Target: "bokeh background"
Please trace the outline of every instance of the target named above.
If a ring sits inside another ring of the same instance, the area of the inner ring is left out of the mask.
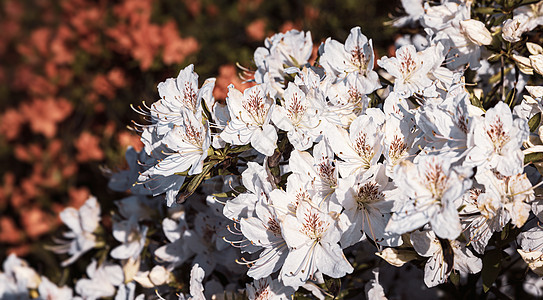
[[[329,1],[255,0],[222,1],[200,0],[122,0],[118,1],[96,0],[0,0],[0,250],[0,261],[13,252],[28,259],[38,272],[51,276],[60,274],[58,258],[42,246],[54,244],[52,239],[61,223],[57,214],[67,206],[79,208],[90,194],[97,196],[105,213],[113,209],[113,201],[124,196],[107,189],[107,172],[125,168],[124,152],[129,145],[140,149],[139,135],[126,127],[140,117],[130,108],[145,102],[150,104],[158,99],[157,84],[169,77],[176,77],[179,70],[193,63],[202,83],[206,78],[216,77],[215,98],[225,99],[227,86],[232,82],[238,89],[246,86],[239,77],[236,63],[255,70],[252,56],[256,48],[263,45],[265,37],[292,29],[311,31],[315,56],[319,44],[329,36],[343,43],[352,27],[361,26],[363,33],[373,40],[377,57],[393,54],[395,29],[383,24],[399,13],[399,1],[359,0]]]

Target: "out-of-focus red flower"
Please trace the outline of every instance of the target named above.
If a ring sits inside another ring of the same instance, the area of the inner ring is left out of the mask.
[[[4,175],[3,180],[3,186],[0,186],[0,210],[4,210],[8,203],[8,200],[11,196],[13,194],[15,181],[15,175],[11,172],[7,171]]]
[[[146,70],[150,68],[155,56],[158,52],[159,47],[162,43],[161,33],[161,29],[158,25],[147,23],[143,23],[140,28],[131,31],[132,38],[135,43],[131,51],[134,58],[140,61],[140,67],[142,70]]]
[[[264,39],[266,35],[265,29],[266,27],[266,21],[263,19],[257,19],[249,24],[245,29],[246,33],[251,40],[254,41],[260,41]]]
[[[49,138],[51,138],[56,134],[57,124],[67,118],[71,113],[73,109],[72,104],[67,100],[63,98],[54,99],[52,98],[48,98],[44,99],[35,99],[29,103],[23,103],[21,106],[21,112],[24,116],[26,120],[30,121],[30,126],[33,132],[40,133]]]
[[[88,132],[83,132],[77,139],[74,144],[78,152],[76,158],[77,162],[87,162],[93,160],[101,160],[104,158],[104,154],[99,145],[100,141],[97,137]]]
[[[45,28],[39,28],[33,31],[31,35],[31,42],[37,50],[40,55],[44,57],[48,54],[49,50],[49,43],[51,36],[51,29],[49,28],[43,27]]]
[[[162,36],[162,40],[164,41],[163,58],[163,62],[168,65],[176,63],[177,64],[183,62],[188,55],[195,53],[198,49],[198,44],[197,40],[192,37],[185,38],[181,38],[178,31],[176,22],[172,21],[165,23],[161,30]]]
[[[315,7],[310,5],[306,5],[304,8],[304,17],[310,21],[314,21],[319,19],[320,13],[319,9]]]
[[[69,198],[70,198],[68,206],[78,209],[82,206],[89,197],[90,195],[90,190],[86,187],[74,188],[76,187],[70,187],[68,192],[69,194]]]
[[[137,151],[141,151],[142,147],[143,149],[143,144],[140,139],[139,135],[133,133],[128,131],[122,131],[117,135],[117,139],[121,149],[125,149],[129,146],[131,146]]]
[[[22,114],[15,109],[9,107],[0,117],[0,131],[4,137],[8,140],[13,140],[19,135],[21,127],[25,122],[25,119]]]
[[[214,97],[218,100],[222,100],[226,99],[228,88],[227,90],[228,85],[232,84],[239,90],[243,90],[255,84],[250,83],[244,83],[239,76],[236,67],[233,65],[224,65],[219,68],[219,74],[217,77],[215,87],[213,91]]]
[[[70,49],[69,42],[71,40],[75,37],[71,29],[66,25],[62,25],[58,28],[56,36],[53,39],[51,43],[51,50],[53,54],[53,61],[58,64],[71,64],[74,59],[74,52]]]
[[[182,1],[184,2],[186,7],[192,16],[196,16],[200,15],[201,11],[201,6],[202,4],[200,0],[186,0]]]
[[[30,238],[34,239],[45,233],[47,233],[55,223],[54,217],[47,214],[37,206],[33,206],[30,208],[23,208],[21,211],[21,221],[25,231]]]
[[[18,243],[22,241],[23,235],[21,231],[17,227],[14,221],[11,217],[6,216],[2,216],[0,219],[0,242],[14,244]]]
[[[298,21],[295,23],[291,21],[286,21],[286,22],[282,24],[279,30],[279,32],[281,32],[283,33],[293,29],[300,30],[301,30],[302,27],[299,21]]]
[[[14,254],[20,257],[22,257],[26,255],[30,252],[30,244],[27,243],[22,245],[8,248],[6,252],[8,255],[13,253]]]
[[[122,69],[118,68],[115,68],[110,70],[107,74],[107,78],[111,84],[117,88],[123,88],[127,84],[126,77]]]
[[[93,80],[92,85],[92,86],[95,92],[100,95],[104,96],[110,100],[114,98],[115,94],[115,90],[114,86],[112,86],[104,74],[98,74],[98,75],[97,74]]]
[[[206,7],[206,12],[208,16],[213,17],[217,16],[219,13],[219,9],[216,5],[212,4],[208,4]]]

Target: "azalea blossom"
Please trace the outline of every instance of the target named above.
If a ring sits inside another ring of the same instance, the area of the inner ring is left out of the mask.
[[[279,128],[287,132],[287,137],[296,150],[305,150],[312,146],[313,142],[319,135],[319,125],[321,125],[318,108],[312,105],[311,101],[306,96],[304,92],[293,83],[289,84],[283,95],[282,106],[275,106],[272,116],[273,123]]]
[[[57,253],[67,253],[71,255],[70,258],[62,262],[62,266],[67,266],[73,263],[82,255],[96,246],[97,242],[97,238],[94,232],[99,226],[101,209],[96,198],[91,196],[79,210],[72,207],[68,207],[60,213],[60,219],[72,230],[64,233],[63,236],[69,240],[66,241],[60,240],[55,241],[60,244],[49,248]]]
[[[271,279],[270,276],[262,279],[256,280],[251,284],[246,284],[246,290],[248,294],[248,298],[251,300],[266,300],[279,299],[283,300],[292,299],[293,293],[293,289],[288,287],[283,286],[277,279]]]
[[[496,106],[488,110],[484,117],[480,116],[473,119],[471,129],[468,135],[467,146],[469,149],[466,155],[466,165],[471,166],[476,166],[482,169],[490,169],[494,168],[503,175],[507,176],[511,176],[522,172],[524,156],[520,148],[523,142],[527,139],[529,132],[527,121],[519,118],[513,120],[512,112],[505,103],[499,101]]]
[[[416,93],[424,93],[424,90],[428,88],[432,85],[433,81],[430,74],[435,67],[437,58],[433,52],[433,48],[429,48],[422,52],[418,52],[413,45],[405,45],[396,51],[396,57],[388,58],[386,55],[377,61],[378,65],[385,69],[387,72],[395,78],[394,87],[394,91],[400,94],[400,95],[408,97]]]
[[[445,282],[453,269],[465,273],[477,273],[481,271],[482,267],[482,263],[481,259],[475,256],[472,252],[459,242],[455,240],[450,241],[437,238],[433,231],[416,231],[411,234],[411,242],[418,253],[424,257],[429,257],[425,265],[424,272],[424,282],[429,288]]]
[[[354,27],[347,38],[344,45],[330,38],[326,40],[322,48],[322,53],[320,63],[323,67],[328,75],[342,78],[352,74],[361,81],[361,94],[368,94],[380,87],[377,73],[373,71],[374,59],[372,41],[367,39],[367,37],[361,33],[360,27]]]
[[[340,227],[342,231],[341,246],[345,248],[362,240],[364,233],[376,243],[380,245],[389,246],[398,246],[402,244],[400,235],[387,232],[385,229],[390,218],[394,202],[386,198],[386,193],[390,191],[393,185],[389,183],[389,179],[385,174],[385,167],[381,164],[375,167],[377,170],[373,172],[368,172],[361,175],[352,175],[346,178],[340,180],[336,191],[338,201],[345,209],[340,217]]]
[[[470,183],[467,170],[460,168],[451,167],[451,159],[443,156],[426,155],[418,157],[417,163],[404,160],[396,167],[395,176],[395,182],[399,190],[396,201],[402,201],[400,205],[394,208],[394,212],[385,230],[400,234],[411,231],[429,223],[438,237],[446,239],[455,239],[461,234],[461,226],[455,201],[461,197],[468,188]]]
[[[351,174],[362,173],[366,171],[376,164],[382,152],[382,141],[383,135],[381,129],[384,122],[384,115],[379,109],[372,109],[355,119],[351,124],[348,132],[342,128],[335,126],[328,127],[325,135],[335,154],[343,160],[337,163],[340,174],[345,177]]]
[[[325,211],[313,206],[309,201],[301,201],[297,207],[295,216],[289,214],[284,217],[281,222],[281,229],[286,243],[289,248],[289,252],[287,257],[281,270],[281,276],[283,284],[297,288],[314,277],[315,273],[319,271],[333,278],[338,278],[352,272],[353,268],[344,256],[338,243],[341,235],[336,226],[336,221]]]
[[[267,94],[263,85],[258,85],[247,89],[242,93],[232,86],[229,86],[227,101],[230,114],[231,120],[221,134],[221,138],[227,142],[236,145],[245,145],[250,143],[257,151],[267,156],[271,156],[276,148],[277,134],[276,130],[270,123],[271,118],[275,105],[273,101]]]

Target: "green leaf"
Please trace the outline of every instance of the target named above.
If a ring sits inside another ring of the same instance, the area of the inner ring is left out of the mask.
[[[472,93],[470,99],[471,104],[475,106],[484,110],[484,108],[482,104],[482,103],[479,98]]]
[[[491,7],[478,7],[474,9],[475,14],[476,13],[487,14],[501,13],[501,11]]]
[[[325,284],[328,292],[335,297],[337,297],[339,294],[341,287],[341,280],[337,278],[328,278],[325,280]]]
[[[524,164],[534,163],[543,162],[543,152],[538,152],[534,153],[526,154],[524,158]]]
[[[541,0],[524,0],[518,5],[520,6],[532,4],[539,2]]]
[[[228,151],[228,153],[239,153],[244,152],[253,148],[252,147],[250,144],[246,144],[248,145],[236,146],[232,146]]]
[[[486,294],[497,278],[501,269],[502,253],[500,249],[494,249],[489,251],[484,255],[483,260],[482,277],[483,285],[483,289]]]
[[[508,224],[506,224],[506,225],[503,229],[501,233],[500,239],[503,240],[504,240],[508,237],[510,229],[510,225]]]
[[[502,55],[502,53],[495,53],[491,55],[488,59],[489,62],[496,62],[501,59],[500,58]]]
[[[505,103],[509,105],[509,107],[512,107],[513,103],[514,100],[517,93],[517,89],[516,88],[512,88],[507,95]]]
[[[456,286],[460,285],[459,284],[460,278],[459,273],[453,271],[453,273],[452,271],[449,277],[449,280]]]
[[[532,117],[530,119],[528,122],[529,127],[530,131],[531,132],[535,132],[539,125],[541,120],[541,112],[539,112]]]
[[[202,172],[194,176],[186,186],[186,187],[183,191],[183,187],[176,198],[178,204],[183,203],[189,196],[193,194],[200,185],[202,182],[204,178],[211,170],[215,165],[214,162],[208,162],[203,168]]]

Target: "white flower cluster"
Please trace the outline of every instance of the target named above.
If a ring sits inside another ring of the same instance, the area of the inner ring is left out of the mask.
[[[250,299],[288,299],[304,290],[321,299],[340,288],[329,285],[353,272],[362,273],[361,262],[384,260],[397,268],[412,260],[424,270],[423,281],[430,288],[457,278],[473,278],[488,291],[497,277],[488,280],[485,269],[496,255],[519,255],[533,272],[524,284],[527,293],[542,296],[543,286],[537,276],[543,275],[543,229],[536,223],[543,220],[543,200],[535,194],[543,169],[543,128],[541,124],[543,88],[535,85],[543,69],[543,48],[536,43],[517,43],[543,22],[543,3],[519,5],[512,12],[513,18],[493,25],[475,19],[473,9],[496,11],[498,7],[481,7],[474,1],[443,1],[437,4],[414,0],[402,1],[408,15],[395,20],[394,26],[422,26],[422,34],[401,37],[394,56],[376,59],[372,43],[356,26],[343,43],[329,38],[318,48],[318,62],[310,61],[313,46],[310,33],[293,30],[272,36],[255,53],[254,86],[241,91],[230,85],[225,104],[212,98],[214,79],[207,79],[200,88],[192,64],[157,86],[161,99],[140,111],[151,123],[138,125],[145,148],[139,153],[129,148],[125,155],[130,169],[113,174],[108,187],[119,192],[130,190],[133,196],[117,201],[118,213],[113,216],[113,237],[118,243],[106,256],[87,267],[87,277],[76,282],[75,293],[86,300],[117,295],[115,299],[135,299],[135,282],[163,297],[173,297],[177,291],[171,287],[189,276],[180,272],[190,270],[190,294],[180,294],[178,298],[201,299],[243,292]],[[105,239],[99,225],[101,209],[93,197],[80,210],[66,209],[60,216],[71,230],[52,250],[71,255],[62,265],[69,265],[94,248],[103,247]],[[12,256],[5,262],[0,285],[0,296],[18,297],[29,289],[38,289],[39,297],[72,297],[70,288],[57,288]],[[370,299],[384,299],[388,292],[378,283],[378,270],[367,269],[362,282],[349,281],[352,287],[361,288]],[[245,273],[255,281],[242,287],[239,278]],[[492,80],[471,86],[466,80]],[[383,278],[389,269],[385,264],[379,272]],[[165,197],[168,209],[160,208]],[[491,52],[501,42],[500,52]],[[154,294],[140,293],[138,299]]]

